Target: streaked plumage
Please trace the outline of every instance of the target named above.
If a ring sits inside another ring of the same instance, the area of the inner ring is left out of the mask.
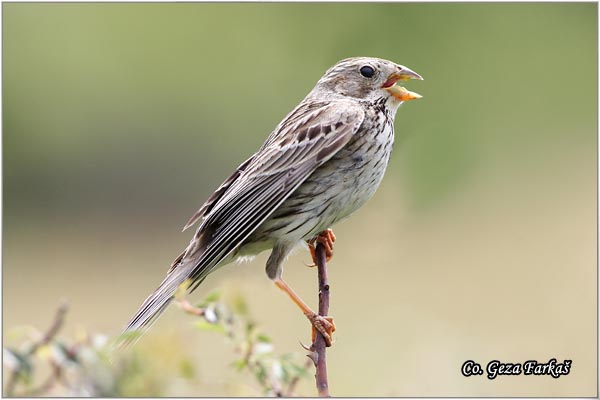
[[[375,192],[384,174],[392,148],[394,137],[393,123],[395,113],[402,101],[421,97],[395,85],[395,81],[421,77],[406,68],[385,60],[370,58],[353,58],[343,60],[328,70],[309,94],[274,130],[259,150],[241,165],[214,193],[186,224],[184,230],[197,223],[198,227],[188,247],[175,261],[159,288],[149,296],[127,326],[126,330],[137,330],[148,326],[164,309],[179,286],[190,278],[190,292],[212,271],[243,256],[254,255],[268,249],[273,249],[267,263],[267,274],[272,279],[280,279],[283,260],[298,243],[312,238],[361,207]],[[374,76],[366,77],[371,71],[361,69],[366,66],[374,70]]]

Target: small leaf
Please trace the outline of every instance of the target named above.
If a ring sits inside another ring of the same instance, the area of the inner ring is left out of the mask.
[[[267,376],[266,373],[264,366],[258,362],[255,375],[258,381],[262,384],[264,383]]]
[[[263,333],[259,333],[261,334],[258,334],[256,339],[258,342],[267,343],[271,343],[272,341],[270,337]]]
[[[246,321],[245,328],[246,336],[249,337],[250,337],[255,327],[254,323],[251,321]]]
[[[200,320],[194,324],[198,329],[205,331],[210,331],[224,334],[226,333],[225,329],[222,325],[210,323],[204,320]]]
[[[247,365],[247,360],[244,358],[243,358],[233,362],[232,365],[237,371],[240,371],[244,369]]]
[[[204,298],[203,303],[206,304],[216,302],[220,299],[221,295],[221,292],[218,290],[214,290],[211,292]]]
[[[180,375],[184,378],[187,379],[193,379],[195,374],[195,370],[193,365],[190,360],[186,359],[182,360],[179,366]]]
[[[245,316],[248,314],[248,307],[246,302],[242,296],[238,295],[236,296],[235,296],[232,302],[232,306],[233,310],[235,313],[240,315]]]
[[[306,378],[310,376],[310,375],[307,368],[303,367],[300,366],[294,363],[287,363],[287,366],[291,369],[298,375],[304,378]]]

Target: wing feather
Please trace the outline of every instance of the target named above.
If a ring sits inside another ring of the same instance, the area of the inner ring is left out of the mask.
[[[326,107],[311,111],[303,118],[298,118],[296,123],[286,126],[278,131],[278,136],[267,146],[262,148],[245,170],[217,202],[201,223],[199,231],[210,226],[215,227],[211,240],[198,261],[197,267],[193,274],[194,278],[204,276],[209,272],[224,258],[247,238],[318,167],[328,160],[348,142],[361,124],[364,117],[362,109],[351,102],[345,108],[337,104],[330,104]]]
[[[240,165],[232,175],[222,183],[219,187],[207,200],[201,207],[188,221],[185,225],[182,231],[186,230],[193,225],[199,220],[207,213],[211,210],[212,207],[215,203],[220,198],[222,194],[226,192],[229,187],[239,176],[245,169],[252,160],[254,156],[253,156]]]
[[[190,279],[190,292],[233,251],[241,245],[317,168],[325,163],[350,141],[363,122],[364,113],[358,105],[349,101],[337,101],[317,105],[303,103],[288,115],[273,132],[257,153],[243,163],[217,190],[186,224],[186,228],[199,221],[200,225],[186,250],[176,259],[159,288],[148,297],[127,326],[126,330],[145,330],[165,308],[180,285]]]

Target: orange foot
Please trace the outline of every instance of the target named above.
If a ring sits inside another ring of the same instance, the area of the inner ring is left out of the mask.
[[[312,329],[312,343],[314,343],[316,338],[316,332],[319,331],[325,339],[326,345],[329,348],[332,344],[332,334],[336,329],[335,325],[333,321],[333,317],[329,316],[322,316],[313,312],[305,314],[311,323],[313,328]]]
[[[316,237],[307,241],[310,253],[313,261],[313,265],[307,265],[310,267],[315,267],[317,263],[316,256],[316,243],[320,243],[324,246],[326,254],[326,261],[329,262],[333,256],[333,244],[336,239],[336,237],[332,229],[327,229],[323,231]]]

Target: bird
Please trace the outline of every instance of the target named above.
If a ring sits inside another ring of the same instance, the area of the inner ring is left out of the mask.
[[[394,119],[400,104],[423,97],[398,85],[402,81],[423,79],[419,74],[406,67],[384,59],[369,57],[354,57],[341,60],[327,70],[308,94],[274,129],[260,148],[237,168],[214,192],[184,226],[183,231],[198,224],[190,243],[173,262],[160,286],[147,297],[127,325],[124,332],[145,332],[181,290],[192,292],[210,273],[227,264],[271,250],[266,265],[266,274],[302,311],[312,324],[313,338],[316,330],[324,336],[327,346],[331,346],[335,326],[331,317],[317,315],[283,279],[283,262],[297,246],[307,243],[315,262],[315,243],[324,244],[328,261],[332,257],[335,238],[331,227],[360,208],[372,197],[382,181],[394,144]]]

